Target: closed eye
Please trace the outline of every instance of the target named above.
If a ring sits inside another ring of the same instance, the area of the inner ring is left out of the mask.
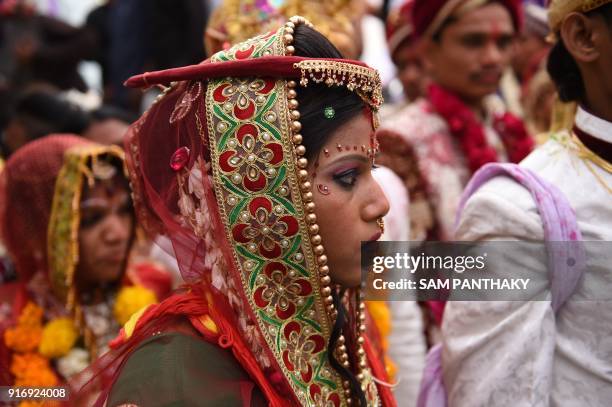
[[[346,189],[350,189],[356,184],[360,171],[356,168],[352,168],[347,170],[346,170],[334,175],[333,178],[336,183],[342,187]]]

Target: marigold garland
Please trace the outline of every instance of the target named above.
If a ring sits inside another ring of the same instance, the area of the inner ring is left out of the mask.
[[[78,338],[78,332],[71,319],[67,318],[58,318],[48,323],[44,328],[42,334],[42,338],[40,342],[39,349],[40,354],[48,358],[56,358],[64,356],[72,349]]]
[[[18,320],[18,325],[31,326],[37,326],[41,325],[42,321],[43,313],[43,309],[34,303],[30,301],[26,305],[22,311]]]
[[[40,342],[42,334],[42,327],[41,323],[43,310],[32,302],[28,302],[21,313],[16,326],[6,330],[4,334],[4,340],[7,347],[15,352],[23,353],[32,351],[36,349]]]
[[[25,354],[14,353],[10,369],[15,378],[15,386],[26,386],[47,387],[56,386],[59,382],[58,378],[51,368],[48,359],[36,353],[23,353]]]
[[[471,109],[453,93],[433,83],[428,90],[428,99],[434,109],[446,122],[452,135],[457,139],[467,161],[468,166],[471,172],[475,172],[486,163],[498,161],[496,150],[488,144],[483,126]],[[493,126],[498,133],[504,145],[510,162],[518,163],[531,152],[534,142],[521,121],[509,113],[494,117]]]
[[[118,322],[123,325],[129,320],[131,316],[142,308],[157,302],[155,294],[150,290],[141,286],[128,286],[121,289],[117,297],[114,305],[113,314]]]
[[[5,331],[4,338],[5,343],[8,348],[16,352],[24,353],[25,352],[30,352],[34,350],[38,347],[41,340],[42,332],[42,326],[26,326],[18,325]]]
[[[391,312],[385,301],[367,301],[366,304],[369,312],[379,332],[381,339],[381,343],[384,353],[385,370],[392,381],[397,372],[397,368],[395,364],[388,355],[388,350],[389,346],[388,339],[392,329],[391,324]]]
[[[10,370],[15,379],[14,386],[43,387],[57,386],[61,380],[50,364],[50,359],[56,359],[64,357],[73,351],[80,334],[72,319],[67,317],[62,317],[51,320],[43,327],[43,309],[33,302],[28,302],[22,311],[15,326],[7,329],[4,334],[5,346],[12,351]],[[141,286],[129,286],[121,289],[117,295],[113,310],[113,314],[119,323],[123,325],[136,312],[140,309],[157,302],[155,292]],[[37,406],[42,404],[36,402],[22,402],[19,407]]]

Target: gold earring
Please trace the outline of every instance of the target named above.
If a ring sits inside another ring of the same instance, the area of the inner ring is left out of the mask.
[[[377,224],[379,227],[382,233],[384,234],[385,228],[385,226],[383,218],[381,217],[376,220]]]

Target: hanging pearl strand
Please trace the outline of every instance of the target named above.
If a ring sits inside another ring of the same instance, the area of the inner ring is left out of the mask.
[[[302,198],[304,204],[310,237],[317,263],[320,280],[320,291],[332,326],[335,322],[339,313],[335,308],[327,259],[319,231],[313,198],[312,185],[307,171],[308,161],[305,157],[306,149],[302,144],[304,138],[300,133],[302,126],[300,120],[299,103],[297,99],[297,81],[291,80],[287,82],[287,93],[292,140],[297,159],[298,177]],[[365,327],[365,304],[360,300],[357,311],[357,331],[355,335],[357,339],[357,356],[358,364],[356,378],[360,381],[363,392],[367,390],[364,381],[365,377],[364,372],[367,368],[367,358],[363,348]],[[295,48],[292,44],[294,40],[293,36],[296,26],[304,24],[312,28],[311,24],[304,18],[299,16],[293,16],[284,26],[284,33],[283,37],[286,55],[293,55]],[[339,361],[347,370],[351,369],[348,351],[346,345],[346,338],[341,334],[337,341],[335,352]],[[358,401],[353,402],[350,384],[349,380],[343,380],[342,384],[348,405],[358,405]]]

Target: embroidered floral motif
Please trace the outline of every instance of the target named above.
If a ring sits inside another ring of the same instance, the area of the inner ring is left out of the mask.
[[[240,216],[240,220],[245,223],[239,223],[232,228],[232,235],[236,241],[247,245],[249,251],[255,252],[268,259],[274,259],[279,257],[282,253],[282,247],[288,248],[290,241],[286,238],[293,237],[298,231],[298,221],[294,216],[286,215],[282,205],[278,205],[273,208],[272,203],[269,199],[262,197],[257,197],[250,202],[248,212],[243,212]]]
[[[302,326],[296,322],[289,322],[283,330],[284,346],[282,353],[283,360],[288,369],[296,374],[299,374],[302,380],[307,383],[311,381],[313,376],[313,366],[317,365],[318,361],[315,355],[324,349],[325,345],[325,340],[321,335],[315,334],[309,335],[311,329],[302,333]]]
[[[321,387],[317,385],[311,385],[309,391],[312,398],[315,406],[330,407],[340,407],[340,398],[337,393],[331,393],[325,388],[321,389]]]
[[[318,385],[320,396],[325,391],[326,399],[337,400],[340,406],[344,396],[340,378],[329,364],[324,338],[329,335],[329,327],[324,328],[320,323],[328,318],[319,294],[319,282],[303,212],[300,208],[299,193],[292,142],[290,138],[285,81],[228,78],[209,82],[206,98],[208,130],[216,198],[219,203],[228,238],[235,249],[235,257],[241,273],[242,285],[265,341],[278,362],[287,382],[303,405],[317,405],[308,390],[311,385]],[[236,59],[250,53],[250,57],[266,55],[267,50],[281,56],[284,51],[279,45],[282,34],[276,33],[217,54],[213,59],[223,60]]]
[[[202,92],[202,85],[200,81],[191,83],[180,98],[178,99],[174,109],[170,117],[169,121],[171,124],[183,119],[187,115],[191,109],[195,101],[201,96]]]
[[[312,285],[305,279],[295,277],[295,271],[288,271],[286,267],[281,263],[277,262],[267,263],[264,273],[258,277],[259,287],[255,290],[254,297],[254,301],[259,307],[264,308],[270,306],[268,310],[270,315],[275,313],[278,318],[285,320],[294,314],[296,310],[296,305],[303,305],[304,301],[304,297],[312,293]]]

